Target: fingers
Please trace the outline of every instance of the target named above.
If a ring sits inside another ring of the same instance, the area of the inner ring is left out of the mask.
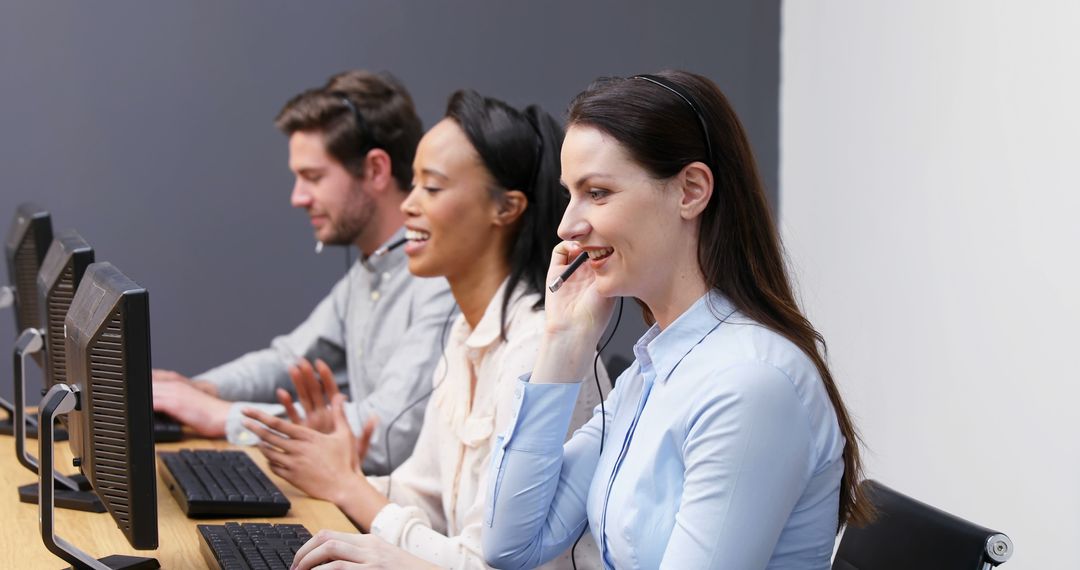
[[[311,400],[312,406],[312,410],[323,410],[327,407],[329,403],[325,397],[322,382],[318,376],[322,376],[322,370],[318,369],[316,376],[316,367],[306,362],[310,372],[307,377],[308,385],[308,394]],[[317,366],[320,360],[316,360],[316,366]]]
[[[188,379],[184,376],[172,370],[160,369],[152,369],[152,380],[155,382],[170,382],[187,381]]]
[[[349,570],[369,568],[374,568],[371,565],[358,563],[348,562],[338,560],[326,563],[315,566],[313,570]]]
[[[293,568],[297,570],[308,570],[323,564],[335,561],[362,563],[369,559],[364,546],[369,539],[380,540],[372,537],[356,534],[349,534],[325,530],[321,530],[296,553],[293,563]]]
[[[261,441],[260,448],[263,448],[262,444],[267,444],[287,452],[292,451],[294,447],[293,442],[289,438],[283,437],[250,420],[243,420],[242,425],[259,437]]]
[[[366,453],[366,446],[361,445],[359,454],[357,454],[358,447],[352,443],[353,437],[344,408],[345,396],[339,393],[334,395],[331,404],[331,409],[332,419],[334,423],[333,433],[345,435],[350,443],[349,448],[350,467],[353,471],[357,471]]]
[[[242,410],[243,415],[256,421],[244,420],[243,425],[264,440],[276,446],[289,451],[292,446],[290,440],[303,441],[309,439],[310,429],[273,416],[259,410],[249,408]],[[282,434],[286,437],[277,434]]]
[[[277,388],[276,394],[279,401],[284,407],[290,421],[295,424],[299,425],[303,425],[303,421],[296,409],[295,404],[290,394],[285,390],[281,388]]]
[[[184,385],[171,381],[163,381],[153,387],[153,408],[155,412],[164,412],[174,416],[182,412],[187,400],[184,397]]]
[[[307,415],[310,415],[315,408],[312,400],[311,387],[315,382],[314,377],[314,372],[309,362],[304,358],[300,358],[294,366],[290,368],[289,373],[297,392],[297,397],[304,408]]]
[[[344,429],[351,429],[348,424],[347,416],[344,409],[345,395],[338,393],[332,396],[330,407],[331,411],[331,415],[334,425],[334,430],[337,431]]]
[[[378,416],[371,416],[365,423],[361,432],[358,443],[358,465],[362,463],[369,449],[373,433],[378,421]]]
[[[266,457],[271,468],[276,474],[284,478],[289,479],[288,475],[290,462],[289,454],[272,446],[265,441],[263,441],[256,446],[260,451]]]
[[[560,271],[570,263],[575,256],[580,252],[580,248],[576,242],[564,241],[560,241],[555,247],[553,251],[551,264],[553,268],[558,267]]]
[[[330,401],[339,391],[336,380],[332,371],[328,365],[321,359],[317,359],[315,365],[316,368],[322,381],[322,389],[327,401]]]
[[[298,563],[302,561],[306,556],[310,552],[327,540],[330,531],[320,530],[310,539],[301,546],[294,555],[294,560],[291,569],[294,570],[298,567]]]

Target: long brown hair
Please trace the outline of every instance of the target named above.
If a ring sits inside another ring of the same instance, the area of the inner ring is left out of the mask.
[[[748,139],[738,118],[719,88],[706,77],[682,71],[666,71],[655,74],[653,81],[636,78],[606,78],[598,80],[571,102],[567,124],[592,126],[614,138],[657,180],[676,176],[686,165],[699,160],[711,168],[714,178],[714,192],[700,219],[698,262],[708,285],[723,294],[740,312],[791,341],[814,363],[827,391],[846,443],[843,454],[844,468],[840,490],[839,523],[865,524],[873,518],[873,508],[858,486],[862,473],[857,432],[826,363],[824,338],[802,313],[793,295],[780,242]]]

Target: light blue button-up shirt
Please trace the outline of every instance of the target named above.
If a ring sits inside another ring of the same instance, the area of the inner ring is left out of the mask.
[[[621,375],[606,402],[606,434],[601,454],[601,412],[598,406],[591,420],[562,444],[580,384],[534,384],[522,379],[516,416],[493,454],[483,541],[484,555],[493,567],[530,569],[564,550],[588,524],[608,568],[735,569],[828,569],[836,531],[845,442],[822,380],[811,360],[788,340],[741,315],[720,295],[711,291],[662,332],[655,324],[633,347],[638,360]]]

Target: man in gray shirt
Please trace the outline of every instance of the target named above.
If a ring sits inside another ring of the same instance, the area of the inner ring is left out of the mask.
[[[411,182],[412,158],[423,129],[408,92],[391,76],[354,71],[334,75],[323,87],[305,91],[288,102],[274,122],[289,138],[289,166],[296,176],[291,204],[308,212],[319,244],[355,245],[362,255],[304,322],[290,333],[273,339],[269,348],[252,352],[190,379],[172,371],[154,370],[154,408],[178,419],[204,437],[227,437],[232,443],[255,443],[258,439],[242,426],[241,408],[256,406],[280,415],[285,409],[274,400],[292,401],[279,390],[292,387],[294,375],[312,375],[311,361],[351,396],[344,409],[355,434],[371,418],[376,418],[372,445],[364,461],[365,472],[384,474],[410,456],[423,420],[424,404],[418,403],[431,389],[433,371],[442,351],[442,336],[455,309],[445,278],[427,279],[411,276],[402,250],[390,247],[402,241],[404,216],[399,209]],[[314,406],[325,404],[319,391]]]

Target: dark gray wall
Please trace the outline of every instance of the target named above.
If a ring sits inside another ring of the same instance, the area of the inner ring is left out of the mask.
[[[153,364],[193,374],[265,343],[302,319],[344,270],[343,253],[336,248],[316,257],[307,217],[289,207],[291,177],[286,167],[286,140],[272,128],[271,119],[290,96],[347,67],[392,71],[409,86],[427,127],[439,119],[449,92],[466,86],[519,105],[536,102],[560,116],[570,98],[598,75],[629,75],[676,66],[709,75],[726,91],[750,132],[771,196],[775,196],[778,166],[779,0],[705,0],[694,2],[420,2],[404,0],[289,2],[259,0],[162,2],[126,1],[100,2],[6,2],[0,5],[0,225],[5,231],[17,203],[31,199],[51,209],[56,229],[75,228],[97,249],[98,259],[111,261],[151,292]],[[630,304],[615,344],[626,349],[641,329],[637,308]],[[14,337],[13,314],[0,315],[0,347],[9,347]],[[0,359],[0,394],[11,396],[8,356]]]

